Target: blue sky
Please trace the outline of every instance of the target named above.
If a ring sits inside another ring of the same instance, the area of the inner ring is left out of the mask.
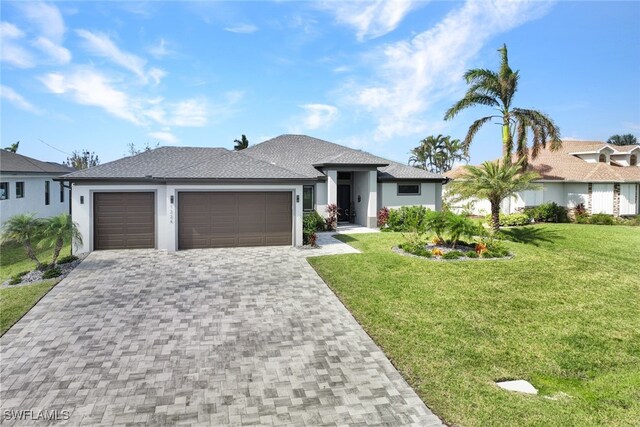
[[[566,139],[604,140],[615,133],[640,133],[640,2],[511,2],[499,1],[437,2],[420,1],[316,2],[1,2],[1,146],[20,140],[20,153],[43,160],[63,161],[72,150],[88,149],[97,153],[103,163],[124,156],[129,143],[135,144],[232,147],[234,139],[245,133],[253,144],[284,133],[303,133],[406,162],[409,150],[427,135],[440,133],[462,139],[471,121],[491,112],[482,108],[468,110],[449,122],[442,121],[444,111],[465,92],[461,74],[468,68],[498,68],[497,47],[508,44],[511,67],[521,71],[520,88],[515,101],[516,106],[540,109],[555,119]],[[470,158],[475,163],[500,156],[500,127],[489,125],[475,137]]]

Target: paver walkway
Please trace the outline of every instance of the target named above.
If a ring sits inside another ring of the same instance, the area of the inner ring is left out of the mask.
[[[247,248],[182,251],[177,253],[150,250],[94,252],[0,339],[1,424],[12,424],[5,410],[69,411],[68,424],[134,425],[138,424],[225,425],[319,425],[338,424],[441,425],[439,418],[433,415],[295,248]]]

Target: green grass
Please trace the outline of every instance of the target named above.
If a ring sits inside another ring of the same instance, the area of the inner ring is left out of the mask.
[[[2,335],[34,306],[57,282],[57,280],[49,280],[30,285],[4,288],[0,289],[0,335]]]
[[[339,236],[364,253],[310,258],[310,262],[432,410],[449,424],[467,426],[619,426],[640,424],[640,228],[565,224],[550,224],[504,230],[515,241],[506,244],[516,256],[513,260],[447,263],[404,257],[391,252],[391,247],[403,241],[401,234],[389,233]],[[505,392],[493,384],[498,379],[527,379],[541,391],[537,396]]]
[[[29,271],[35,269],[35,263],[28,259],[23,246],[12,242],[8,242],[0,245],[0,282],[4,281],[16,274],[25,271]],[[36,255],[39,260],[44,263],[50,263],[52,259],[53,249],[38,250]],[[63,246],[60,256],[64,256],[70,254],[70,244]]]

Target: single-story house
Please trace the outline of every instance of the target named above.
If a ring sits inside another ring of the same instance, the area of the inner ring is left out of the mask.
[[[60,178],[72,182],[72,212],[84,239],[81,252],[104,249],[137,248],[157,248],[171,251],[195,248],[278,245],[302,245],[302,222],[304,212],[316,211],[325,217],[328,204],[337,204],[339,222],[349,222],[376,228],[378,210],[383,207],[397,207],[405,205],[422,205],[435,210],[441,209],[441,191],[444,177],[398,163],[358,150],[303,135],[283,135],[239,151],[232,151],[222,148],[182,147],[162,147],[74,173]]]
[[[54,179],[75,169],[57,163],[40,161],[26,156],[5,150],[0,150],[0,224],[4,223],[10,217],[17,214],[33,213],[38,217],[48,217],[69,211],[70,189],[64,182],[54,182]]]
[[[538,173],[541,177],[537,182],[542,185],[541,189],[517,193],[515,197],[506,199],[502,202],[501,211],[505,213],[515,213],[523,208],[553,202],[571,210],[581,203],[590,214],[603,213],[618,216],[639,215],[640,177],[640,145],[617,146],[603,142],[591,141],[563,141],[561,150],[553,151],[547,149],[541,150],[535,159],[529,158],[529,169]],[[490,212],[489,201],[479,200],[473,203],[473,214],[484,215]],[[465,169],[458,167],[444,174],[453,179],[463,179]]]

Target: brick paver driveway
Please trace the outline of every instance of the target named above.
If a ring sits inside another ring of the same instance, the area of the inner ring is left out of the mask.
[[[171,253],[150,250],[94,252],[0,340],[1,403],[3,423],[10,423],[5,410],[70,411],[69,424],[190,424],[213,425],[236,424],[286,424],[301,425],[346,424],[438,425],[440,421],[426,407],[381,352],[302,257],[301,251],[291,248],[254,248],[246,249],[200,250]]]

